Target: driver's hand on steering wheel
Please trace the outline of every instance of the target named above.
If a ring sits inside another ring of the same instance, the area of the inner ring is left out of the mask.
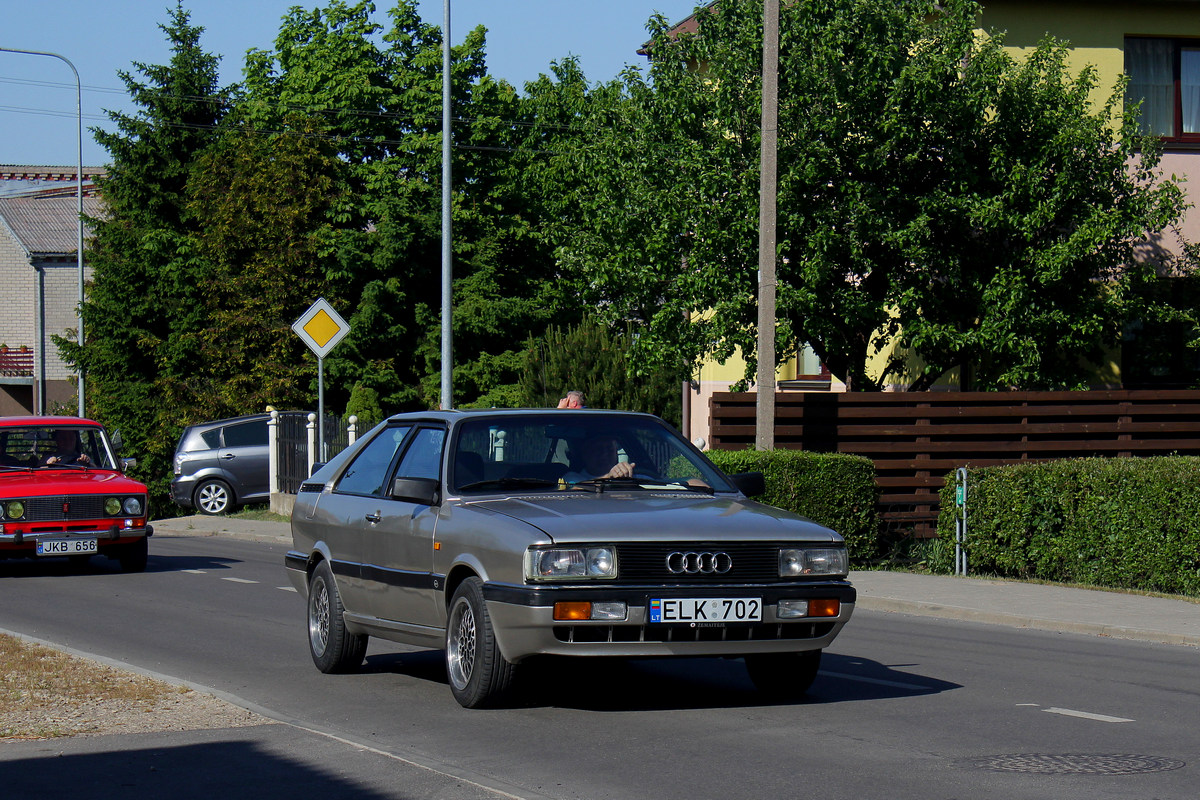
[[[604,475],[600,478],[630,478],[634,477],[635,463],[631,462],[618,462]]]

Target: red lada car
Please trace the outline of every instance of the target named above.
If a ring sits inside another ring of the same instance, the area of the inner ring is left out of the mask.
[[[147,486],[125,476],[107,433],[99,423],[78,417],[0,417],[0,558],[64,557],[83,563],[96,553],[118,560],[124,572],[141,572],[147,565],[147,540],[153,531],[148,522]]]

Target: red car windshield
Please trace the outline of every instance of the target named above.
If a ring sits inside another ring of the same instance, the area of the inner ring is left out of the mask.
[[[48,424],[0,427],[0,471],[7,468],[58,469],[84,469],[95,468],[111,470],[117,469],[101,428],[82,426],[64,426]]]

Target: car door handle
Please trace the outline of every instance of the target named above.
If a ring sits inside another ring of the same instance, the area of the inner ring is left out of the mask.
[[[229,460],[233,459],[237,456],[231,453],[226,453],[221,456],[222,459]]]
[[[372,513],[365,516],[366,521],[375,524],[381,521],[381,515],[378,513]]]

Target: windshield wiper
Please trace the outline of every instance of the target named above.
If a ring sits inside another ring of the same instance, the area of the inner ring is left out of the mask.
[[[712,487],[705,485],[694,485],[681,481],[673,481],[661,479],[635,477],[627,477],[595,478],[577,482],[573,486],[597,493],[602,493],[608,488],[636,488],[648,490],[668,490],[694,492],[712,495],[715,491]]]
[[[33,468],[28,466],[14,465],[0,465],[0,470],[15,471],[23,471],[32,472]]]
[[[512,477],[478,481],[456,487],[459,492],[490,488],[553,488],[558,486],[558,482],[545,479]]]

